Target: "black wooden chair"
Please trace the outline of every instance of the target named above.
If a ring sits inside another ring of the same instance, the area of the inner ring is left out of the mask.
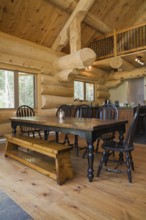
[[[102,158],[100,161],[98,168],[97,174],[98,178],[100,174],[104,163],[107,171],[109,172],[120,173],[125,171],[118,169],[119,165],[125,163],[126,163],[128,179],[131,184],[132,180],[131,169],[134,170],[134,163],[132,157],[132,152],[134,149],[133,143],[134,139],[135,130],[137,125],[137,121],[138,121],[140,107],[138,107],[131,124],[125,139],[123,143],[115,141],[112,141],[112,143],[105,142],[101,145],[104,150]],[[108,168],[107,165],[112,160],[110,159],[109,161],[109,152],[112,152],[118,152],[119,154],[119,159],[117,160],[113,159],[112,162],[116,162],[116,166],[113,168]]]
[[[76,109],[74,115],[74,117],[81,118],[91,118],[91,110],[90,106],[86,104],[81,104],[83,105],[79,105]],[[75,135],[74,138],[74,142],[73,146],[76,152],[77,157],[80,149],[81,150],[87,148],[87,146],[83,147],[80,147],[78,144],[78,135]],[[84,155],[83,156],[84,158]]]
[[[63,110],[64,116],[65,117],[71,117],[71,107],[67,105],[62,105],[57,109],[56,116],[57,117],[59,117],[60,112],[62,112]],[[67,133],[66,135],[65,133],[65,135],[63,143],[64,144],[68,143],[66,144],[70,145],[70,143],[69,138]],[[59,142],[59,132],[56,132],[56,142]]]
[[[19,106],[16,112],[16,116],[19,117],[30,117],[35,116],[35,113],[33,109],[29,106],[25,105],[20,105],[22,106]],[[33,135],[34,138],[37,132],[37,134],[38,134],[41,139],[42,139],[41,134],[41,130],[36,128],[33,128],[25,126],[20,126],[20,130],[23,135],[27,135],[28,136]]]
[[[115,105],[108,103],[110,104],[106,104],[102,106],[98,109],[97,108],[96,117],[97,118],[104,120],[117,120],[118,118],[118,110],[116,106],[115,108]],[[115,137],[115,132],[110,132],[100,136],[97,140],[96,147],[96,153],[101,153],[103,152],[99,152],[99,147],[100,141],[107,142],[109,143],[113,141]]]

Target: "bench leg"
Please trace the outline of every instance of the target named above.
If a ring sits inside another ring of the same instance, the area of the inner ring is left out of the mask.
[[[57,179],[57,184],[61,185],[68,179],[72,179],[73,177],[73,172],[70,159],[70,152],[68,151],[66,152],[65,152],[58,154],[56,160],[55,159],[56,163],[56,167]]]
[[[15,144],[8,141],[6,141],[6,147],[5,156],[7,156],[7,152],[11,151],[19,149],[17,148],[19,147]]]

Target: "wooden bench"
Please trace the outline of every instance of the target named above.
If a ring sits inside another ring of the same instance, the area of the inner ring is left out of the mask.
[[[5,156],[8,156],[30,167],[43,174],[48,176],[57,181],[58,184],[61,185],[68,179],[72,179],[73,177],[73,173],[71,164],[70,159],[70,153],[71,147],[56,143],[43,140],[35,138],[27,137],[26,137],[22,135],[7,134],[6,136],[5,134],[6,140],[6,149]]]

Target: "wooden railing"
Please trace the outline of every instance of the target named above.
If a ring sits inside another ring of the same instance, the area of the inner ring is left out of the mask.
[[[93,49],[97,56],[97,59],[101,59],[110,57],[114,56],[118,56],[120,55],[129,53],[137,51],[145,50],[146,48],[146,23],[138,26],[133,27],[118,31],[114,31],[114,33],[107,35],[101,37],[96,39],[91,43],[90,42],[89,48]]]

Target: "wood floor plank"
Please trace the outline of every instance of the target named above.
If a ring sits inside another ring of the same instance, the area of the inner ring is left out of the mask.
[[[83,151],[80,151],[79,157],[76,157],[75,151],[71,151],[71,159],[74,172],[74,178],[65,182],[62,186],[57,185],[56,181],[10,158],[4,156],[5,148],[5,144],[0,144],[0,190],[4,191],[30,215],[36,220],[43,220],[41,219],[50,220],[50,219],[57,220],[110,220],[142,220],[146,219],[146,146],[136,145],[133,154],[135,165],[135,171],[132,172],[133,183],[131,185],[128,181],[127,174],[120,174],[108,173],[102,170],[100,178],[95,177],[93,182],[89,184],[87,177],[87,158],[82,158]],[[101,155],[95,155],[94,169],[96,174],[98,165]],[[85,143],[80,140],[81,144],[84,145]]]

